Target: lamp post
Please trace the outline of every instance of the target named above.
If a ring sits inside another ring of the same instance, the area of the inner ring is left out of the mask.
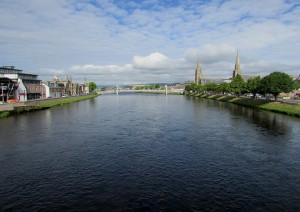
[[[3,96],[4,98],[3,93],[3,83],[1,83],[2,93],[2,104],[4,101]]]

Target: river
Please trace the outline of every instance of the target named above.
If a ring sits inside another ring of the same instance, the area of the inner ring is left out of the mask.
[[[270,112],[256,110],[218,101],[182,96],[142,94],[122,94],[118,95],[105,95],[92,99],[41,111],[0,119],[0,211],[157,211],[300,211],[300,119]]]

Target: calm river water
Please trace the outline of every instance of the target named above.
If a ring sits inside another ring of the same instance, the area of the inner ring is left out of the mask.
[[[121,94],[119,95],[104,95],[90,100],[57,107],[47,110],[25,114],[0,120],[0,211],[6,211],[174,211],[300,211],[300,119],[278,114],[255,110],[217,101],[182,96],[139,94]]]

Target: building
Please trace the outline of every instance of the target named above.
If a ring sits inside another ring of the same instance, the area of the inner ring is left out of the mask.
[[[88,82],[86,78],[84,78],[84,80],[81,84],[74,82],[70,76],[66,76],[66,78],[64,79],[59,79],[56,77],[51,81],[45,81],[42,83],[44,87],[45,98],[54,98],[66,96],[74,96],[88,94],[89,92]]]
[[[86,77],[85,77],[82,83],[80,84],[79,85],[79,94],[81,95],[90,93],[89,92],[89,84]]]
[[[15,93],[15,92],[17,89],[17,82],[10,79],[6,77],[0,77],[0,103],[8,102],[9,101],[13,101]],[[15,101],[17,102],[16,99]]]
[[[195,82],[196,84],[200,84],[204,83],[202,81],[202,73],[200,65],[199,58],[198,58],[196,67],[195,72]]]
[[[236,61],[235,65],[235,69],[233,71],[233,78],[237,76],[237,75],[241,75],[240,63],[239,52],[237,51]]]
[[[58,83],[57,78],[54,78],[53,81],[46,81],[42,82],[42,84],[44,87],[44,98],[57,98],[62,97],[62,96],[64,93],[64,84],[60,83]]]
[[[2,84],[1,85],[1,89],[2,93],[1,94],[4,100],[3,95],[6,95],[5,100],[6,102],[15,101],[15,102],[20,101],[25,101],[33,99],[38,99],[42,97],[43,95],[44,90],[42,85],[41,84],[41,80],[37,79],[38,75],[33,74],[29,74],[23,73],[23,71],[15,68],[14,66],[3,66],[1,67],[0,68],[0,76]],[[10,80],[5,80],[5,79],[9,79]]]

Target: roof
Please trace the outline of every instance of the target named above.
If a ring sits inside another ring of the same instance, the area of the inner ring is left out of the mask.
[[[8,78],[4,77],[0,77],[0,83],[7,83],[5,84],[10,83],[16,83],[14,81]]]

